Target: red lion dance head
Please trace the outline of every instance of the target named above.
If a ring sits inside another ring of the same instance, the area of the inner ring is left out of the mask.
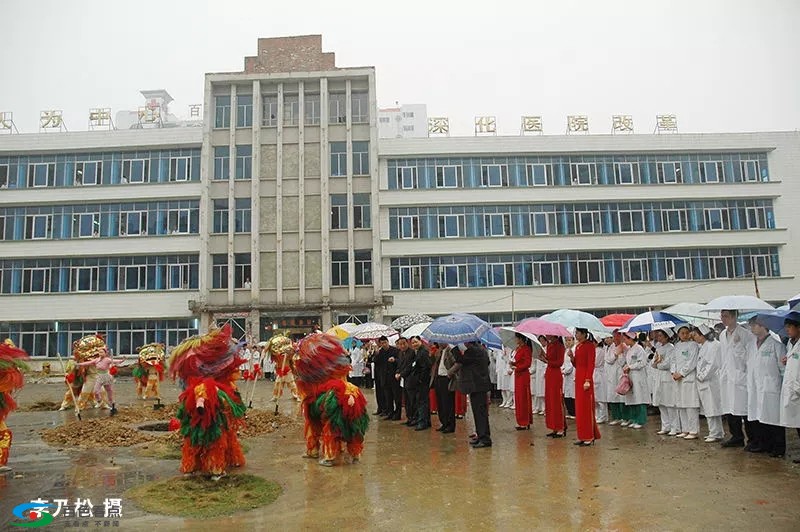
[[[12,392],[22,388],[24,381],[22,371],[28,369],[24,361],[29,357],[24,350],[17,348],[10,339],[6,339],[0,346],[0,422],[17,406],[11,395]]]
[[[301,383],[313,384],[336,378],[346,379],[351,369],[350,362],[343,347],[339,341],[330,335],[319,333],[314,333],[301,340],[298,353],[295,357],[294,370],[297,381]]]
[[[174,348],[171,354],[169,364],[169,372],[173,380],[178,378],[185,383],[192,378],[211,378],[221,381],[229,381],[234,379],[239,367],[245,360],[239,356],[241,345],[232,339],[232,333],[230,324],[226,324],[221,328],[213,329],[204,335],[200,335],[189,338]]]

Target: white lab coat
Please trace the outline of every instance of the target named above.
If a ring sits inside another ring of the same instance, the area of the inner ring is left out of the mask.
[[[497,379],[497,386],[498,390],[514,391],[514,379],[513,372],[509,375],[510,368],[509,364],[510,358],[510,354],[505,348],[501,355],[497,357],[495,364]]]
[[[535,374],[534,379],[532,382],[532,394],[536,397],[545,397],[545,372],[548,365],[535,357],[532,362],[532,368],[535,367]]]
[[[622,375],[622,369],[625,364],[625,356],[617,356],[617,350],[623,348],[613,344],[607,347],[605,354],[605,361],[606,403],[625,403],[625,396],[616,394],[616,389]]]
[[[782,360],[786,353],[786,349],[784,345],[770,334],[757,349],[756,356],[752,365],[754,376],[752,385],[753,393],[753,399],[748,394],[748,419],[756,419],[764,424],[775,425],[780,424],[780,397],[784,368]]]
[[[719,375],[720,365],[720,344],[716,341],[706,341],[701,345],[698,353],[697,366],[697,386],[701,407],[701,413],[707,417],[722,416],[722,408],[720,392],[720,379]]]
[[[795,428],[800,427],[800,339],[793,344],[790,343],[787,355],[787,359],[781,391],[781,408],[780,425],[786,427]]]
[[[693,341],[679,342],[675,344],[673,363],[673,373],[680,373],[684,377],[679,381],[677,381],[676,396],[676,406],[680,408],[700,408],[700,400],[696,380],[696,372],[699,349],[698,344]]]
[[[502,355],[502,350],[493,348],[488,348],[489,360],[489,372],[490,382],[496,387],[498,382],[496,369],[497,361]]]
[[[595,392],[595,402],[600,403],[605,403],[607,394],[606,389],[607,387],[605,377],[605,356],[608,346],[602,345],[596,349],[595,368],[593,374],[593,380]]]
[[[748,389],[747,380],[747,363],[754,357],[756,350],[756,338],[752,333],[738,324],[732,333],[726,329],[722,332],[719,339],[721,346],[721,364],[720,369],[722,409],[725,414],[731,414],[739,416],[747,416],[747,396]]]
[[[655,353],[652,347],[644,347],[647,359],[647,362],[645,368],[648,380],[648,388],[650,392],[650,404],[657,407],[657,405],[653,400],[653,392],[657,385],[657,379],[659,379],[658,370],[653,367],[653,361],[655,357]]]
[[[655,385],[652,394],[652,398],[654,406],[671,407],[676,407],[676,400],[677,384],[673,379],[670,371],[673,363],[674,353],[674,346],[670,343],[664,344],[656,344],[656,355],[661,357],[662,360],[657,364],[653,363],[656,372]]]
[[[568,354],[574,350],[568,348],[565,353],[564,363],[562,365],[561,370],[563,377],[563,393],[565,398],[575,398],[575,380],[574,367]]]
[[[362,377],[365,364],[363,356],[363,352],[361,348],[357,347],[350,351],[351,361],[351,368],[350,377]]]
[[[625,356],[625,362],[630,370],[628,374],[631,381],[631,391],[624,396],[626,405],[634,405],[649,404],[650,400],[650,395],[646,370],[647,359],[647,355],[642,346],[637,343],[627,349]]]

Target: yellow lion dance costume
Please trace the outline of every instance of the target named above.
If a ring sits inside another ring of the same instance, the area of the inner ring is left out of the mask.
[[[158,343],[151,343],[138,348],[138,361],[133,370],[133,376],[136,383],[136,395],[142,399],[146,399],[151,398],[160,399],[160,382],[164,377],[164,370],[165,348],[164,344]]]
[[[73,402],[73,397],[78,400],[78,407],[80,411],[88,407],[88,403],[92,400],[94,408],[111,408],[104,391],[101,394],[102,402],[97,402],[94,392],[98,371],[94,365],[81,366],[82,363],[99,358],[108,351],[106,343],[102,336],[98,334],[91,334],[83,337],[73,342],[73,359],[67,363],[65,378],[65,384],[73,390],[67,390],[59,410],[66,410]]]
[[[12,439],[12,433],[5,423],[6,418],[17,406],[10,393],[22,388],[24,381],[22,371],[27,369],[25,361],[29,357],[24,350],[17,348],[10,339],[6,339],[0,346],[0,472],[11,470],[7,465]]]
[[[275,372],[276,378],[273,386],[272,401],[277,403],[283,393],[284,386],[288,386],[292,395],[296,400],[300,400],[298,394],[294,376],[292,372],[292,363],[295,352],[291,339],[283,335],[274,335],[267,343],[266,350],[275,365]]]
[[[345,351],[339,341],[329,335],[318,333],[306,337],[301,342],[294,363],[297,386],[302,398],[302,410],[305,421],[306,457],[318,459],[321,466],[332,466],[341,455],[344,445],[354,464],[358,462],[363,450],[364,437],[369,423],[366,400],[360,389],[346,380],[351,368]]]

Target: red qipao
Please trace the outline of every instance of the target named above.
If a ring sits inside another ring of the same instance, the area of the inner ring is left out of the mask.
[[[531,348],[526,345],[517,348],[514,360],[514,392],[516,421],[518,426],[529,426],[532,422],[533,417],[532,410],[532,403],[530,381],[531,378],[529,370],[532,362],[532,353]]]
[[[595,344],[589,341],[583,341],[576,347],[574,356],[575,378],[575,420],[578,441],[592,441],[601,437],[595,419],[595,405],[593,375],[595,367]],[[584,385],[588,381],[589,389],[584,391]]]
[[[561,368],[564,362],[565,352],[565,346],[559,340],[548,343],[546,352],[547,368],[545,374],[545,420],[547,428],[556,432],[563,432],[565,429],[565,420],[563,408],[563,376],[561,372]]]

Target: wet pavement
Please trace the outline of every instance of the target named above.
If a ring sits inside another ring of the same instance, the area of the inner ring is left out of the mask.
[[[270,506],[232,516],[204,521],[147,514],[123,498],[118,530],[196,530],[202,525],[228,530],[288,529],[293,530],[516,530],[520,529],[607,530],[747,530],[766,525],[771,531],[800,529],[800,464],[704,443],[657,436],[657,416],[641,431],[601,425],[602,438],[594,447],[580,448],[572,445],[574,430],[564,439],[547,439],[542,416],[537,416],[531,432],[514,430],[513,412],[493,406],[490,411],[494,447],[472,450],[467,443],[471,420],[460,421],[456,433],[444,435],[434,431],[416,432],[399,423],[373,419],[361,464],[325,468],[300,457],[304,449],[301,431],[283,431],[249,439],[248,465],[242,470],[280,483],[284,493]],[[0,527],[11,529],[13,506],[34,499],[90,499],[101,512],[104,498],[121,497],[124,490],[147,481],[177,476],[178,461],[136,457],[129,448],[95,450],[59,449],[43,443],[37,431],[73,419],[72,412],[16,412],[7,420],[15,436],[10,462],[14,472],[0,476]],[[22,406],[41,400],[59,401],[65,388],[58,384],[28,384],[17,398]],[[132,382],[121,378],[116,387],[121,396],[118,404],[134,404]],[[269,409],[270,382],[258,386],[253,406]],[[787,431],[791,457],[800,457],[800,443],[794,431]],[[175,401],[178,391],[168,383],[161,390],[166,401]],[[297,404],[289,399],[281,400],[282,412],[297,412]],[[65,529],[68,522],[58,517],[47,529]],[[102,518],[88,519],[88,528],[105,528]],[[86,411],[83,423],[108,411]],[[366,392],[374,410],[372,390]]]

